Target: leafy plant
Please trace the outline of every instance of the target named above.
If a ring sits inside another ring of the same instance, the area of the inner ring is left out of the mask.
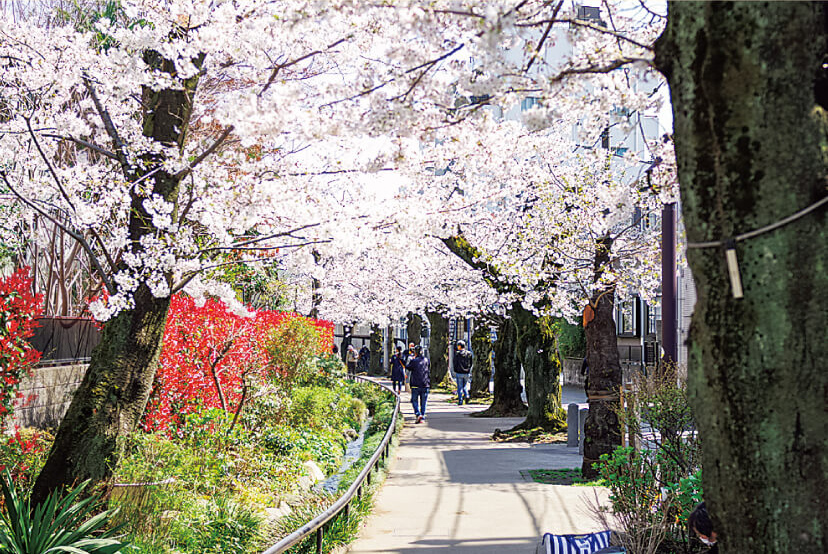
[[[265,347],[269,357],[273,376],[282,387],[289,388],[304,381],[316,369],[313,363],[314,357],[328,349],[328,345],[321,330],[310,320],[298,317],[293,317],[271,330],[266,338]]]
[[[41,354],[30,345],[26,339],[32,336],[37,325],[36,318],[41,312],[42,295],[32,295],[32,279],[28,276],[29,268],[21,268],[10,276],[0,279],[0,375],[0,418],[5,418],[13,412],[14,401],[21,396],[19,389],[20,381],[40,358]]]
[[[114,515],[114,511],[104,511],[92,516],[98,499],[94,496],[78,500],[88,483],[84,482],[61,498],[60,490],[51,493],[44,502],[32,508],[28,499],[21,498],[9,473],[6,469],[0,481],[4,499],[4,508],[0,524],[0,554],[47,554],[61,552],[79,554],[109,554],[122,551],[128,545],[113,538],[118,532],[119,528],[105,529],[110,518]]]

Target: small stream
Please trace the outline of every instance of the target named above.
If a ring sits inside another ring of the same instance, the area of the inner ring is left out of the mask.
[[[341,465],[337,473],[333,474],[324,481],[316,485],[316,489],[332,494],[336,493],[340,482],[344,474],[355,462],[360,456],[366,430],[372,418],[368,417],[358,432],[358,437],[346,445],[346,451]]]

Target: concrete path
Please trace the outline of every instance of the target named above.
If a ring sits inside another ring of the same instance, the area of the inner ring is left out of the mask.
[[[508,429],[522,420],[514,418],[485,419],[468,417],[471,412],[481,410],[483,406],[458,406],[446,395],[432,394],[429,399],[426,423],[415,424],[408,394],[403,393],[403,409],[406,425],[387,480],[377,499],[374,511],[360,537],[348,551],[355,553],[410,553],[448,552],[460,554],[485,553],[532,553],[544,532],[567,533],[589,532],[601,529],[590,514],[589,501],[606,494],[603,489],[540,484],[525,480],[520,470],[581,467],[577,448],[567,448],[565,444],[537,445],[491,442],[490,437],[495,428]],[[583,389],[567,388],[564,394],[564,404],[583,401]]]

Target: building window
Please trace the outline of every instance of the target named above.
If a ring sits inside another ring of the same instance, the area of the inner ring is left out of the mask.
[[[619,336],[638,336],[638,299],[630,299],[618,304],[616,308],[616,318],[617,332]]]
[[[540,106],[540,99],[537,97],[530,97],[532,96],[524,98],[521,102],[521,111],[526,111],[530,109],[535,106]]]
[[[648,306],[647,333],[651,335],[657,335],[659,325],[662,317],[661,314],[661,298],[658,297],[654,306]]]

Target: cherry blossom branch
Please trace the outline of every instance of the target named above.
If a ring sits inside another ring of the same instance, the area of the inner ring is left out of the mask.
[[[72,142],[79,146],[96,152],[114,160],[119,161],[118,156],[110,151],[94,144],[71,136],[65,136],[54,134],[45,134],[42,136],[59,140]]]
[[[323,49],[313,51],[293,60],[274,66],[273,71],[261,91],[256,95],[261,98],[263,95],[270,87],[274,83],[276,78],[281,70],[290,67],[314,56],[321,54],[334,48],[340,44],[353,37],[353,35],[349,35],[332,43]]]
[[[108,276],[104,271],[98,258],[85,238],[81,235],[65,226],[57,219],[40,208],[34,203],[19,193],[12,185],[9,180],[5,171],[0,171],[0,176],[6,185],[18,199],[41,215],[79,243],[87,254],[110,294],[115,294],[115,288]]]
[[[554,8],[552,16],[534,52],[523,71],[523,73],[527,73],[535,61],[540,55],[543,46],[548,37],[549,34],[553,27],[557,15],[563,4],[563,0],[560,0]]]
[[[41,147],[36,135],[32,127],[30,118],[23,116],[24,121],[25,121],[31,137],[41,158],[47,166],[56,184],[61,195],[73,211],[77,213],[77,210],[50,161]],[[96,241],[112,270],[114,270],[114,263],[103,241],[100,236],[94,229],[90,228],[90,232]]]
[[[83,80],[84,84],[103,123],[106,131],[108,135],[113,142],[115,149],[116,156],[124,173],[125,177],[129,178],[130,174],[130,168],[125,150],[125,145],[121,140],[117,130],[108,112],[99,99],[90,79],[84,75]]]
[[[217,150],[225,141],[234,129],[235,126],[231,125],[226,128],[223,131],[215,141],[189,164],[186,168],[178,172],[173,178],[179,180],[190,174],[195,168],[198,165]]]
[[[415,81],[409,91],[420,81],[423,75],[441,61],[453,55],[465,46],[465,44],[461,44],[450,51],[438,57],[423,63],[415,67],[406,70],[402,75],[412,73],[420,69],[426,68]],[[397,80],[403,76],[401,75],[387,80],[377,85],[349,97],[338,99],[322,105],[320,108],[329,107],[344,102],[365,96]],[[394,98],[406,97],[408,93],[404,95],[399,95]]]
[[[600,74],[609,73],[626,65],[641,62],[652,64],[653,60],[648,58],[636,57],[621,57],[605,65],[593,65],[566,69],[558,73],[556,76],[549,79],[550,82],[557,82],[563,80],[565,77],[573,75]]]

